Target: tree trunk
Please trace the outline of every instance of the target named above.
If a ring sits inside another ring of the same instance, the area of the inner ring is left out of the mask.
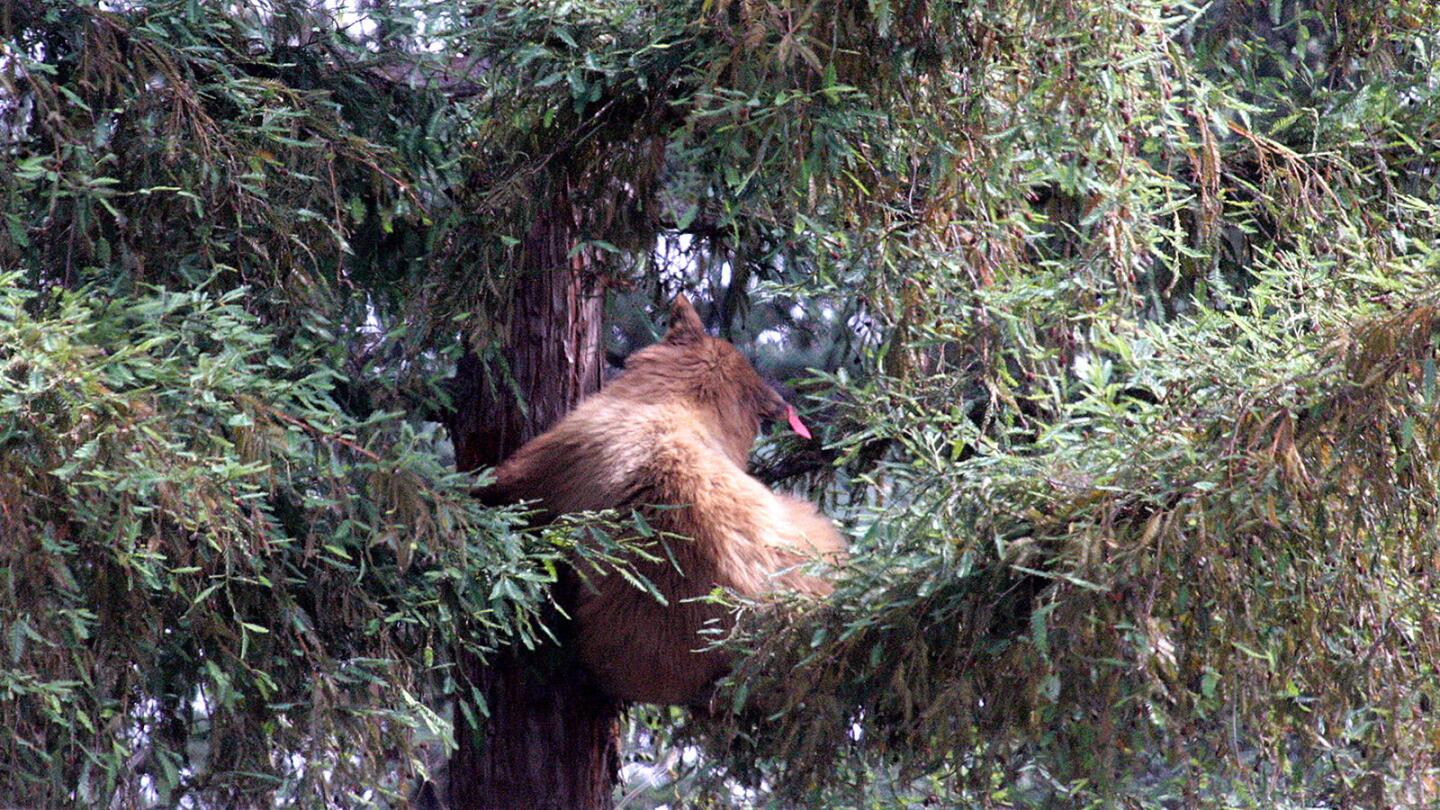
[[[517,648],[500,652],[487,667],[471,659],[461,664],[486,699],[489,715],[478,732],[470,727],[458,707],[454,715],[458,750],[449,763],[446,803],[453,810],[601,810],[612,807],[619,766],[619,726],[623,706],[602,694],[566,649],[548,646],[535,652]],[[527,408],[517,407],[511,387],[499,373],[487,379],[481,360],[467,355],[457,368],[455,409],[450,426],[459,468],[467,470],[495,464],[555,423],[583,397],[599,389],[603,364],[602,342],[603,290],[586,254],[568,255],[578,240],[574,205],[562,194],[538,216],[522,248],[522,273],[515,286],[509,336],[503,355]],[[567,630],[554,615],[549,620],[563,644]],[[565,605],[569,588],[562,586],[556,596]]]

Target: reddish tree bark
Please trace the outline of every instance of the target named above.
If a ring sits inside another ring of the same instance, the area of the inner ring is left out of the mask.
[[[587,674],[564,649],[551,646],[537,651],[506,650],[485,666],[471,659],[461,664],[487,700],[489,716],[479,733],[471,729],[459,708],[454,715],[458,750],[449,764],[445,803],[453,810],[604,810],[612,807],[619,766],[619,725],[623,707],[597,690]],[[449,421],[459,468],[467,470],[494,465],[554,423],[600,385],[604,359],[602,350],[603,288],[585,253],[569,256],[578,239],[578,211],[563,195],[542,211],[521,248],[522,269],[514,289],[508,341],[502,355],[526,406],[522,411],[501,374],[488,375],[480,359],[468,355],[457,368],[455,412]],[[568,588],[562,584],[556,597],[565,604]],[[555,628],[564,643],[566,627]]]

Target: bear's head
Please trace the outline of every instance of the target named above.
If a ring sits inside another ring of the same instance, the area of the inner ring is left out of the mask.
[[[668,331],[662,341],[632,354],[626,361],[626,372],[613,384],[628,396],[651,403],[680,398],[706,420],[730,458],[742,467],[763,421],[785,421],[798,433],[808,439],[811,434],[779,392],[758,373],[744,355],[729,342],[707,334],[696,310],[682,293],[672,304]]]

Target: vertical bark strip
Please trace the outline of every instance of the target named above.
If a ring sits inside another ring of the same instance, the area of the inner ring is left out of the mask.
[[[598,810],[613,807],[613,790],[618,777],[620,704],[597,691],[586,672],[562,650],[547,648],[537,652],[515,649],[503,652],[488,667],[471,660],[462,664],[488,702],[489,719],[477,735],[457,709],[455,720],[459,749],[448,766],[447,805],[455,810]],[[602,342],[603,290],[586,254],[568,255],[578,240],[577,211],[563,194],[538,216],[523,246],[521,276],[516,280],[505,360],[527,408],[517,406],[512,388],[494,374],[488,383],[481,361],[468,356],[457,371],[456,410],[451,423],[458,464],[463,470],[493,465],[556,422],[583,397],[599,389],[603,364]],[[563,587],[556,597],[565,602]]]

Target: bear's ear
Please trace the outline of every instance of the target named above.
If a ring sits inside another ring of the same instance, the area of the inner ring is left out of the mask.
[[[699,316],[684,294],[678,294],[673,303],[670,315],[669,330],[664,339],[667,344],[681,345],[699,343],[705,336],[705,329]]]

